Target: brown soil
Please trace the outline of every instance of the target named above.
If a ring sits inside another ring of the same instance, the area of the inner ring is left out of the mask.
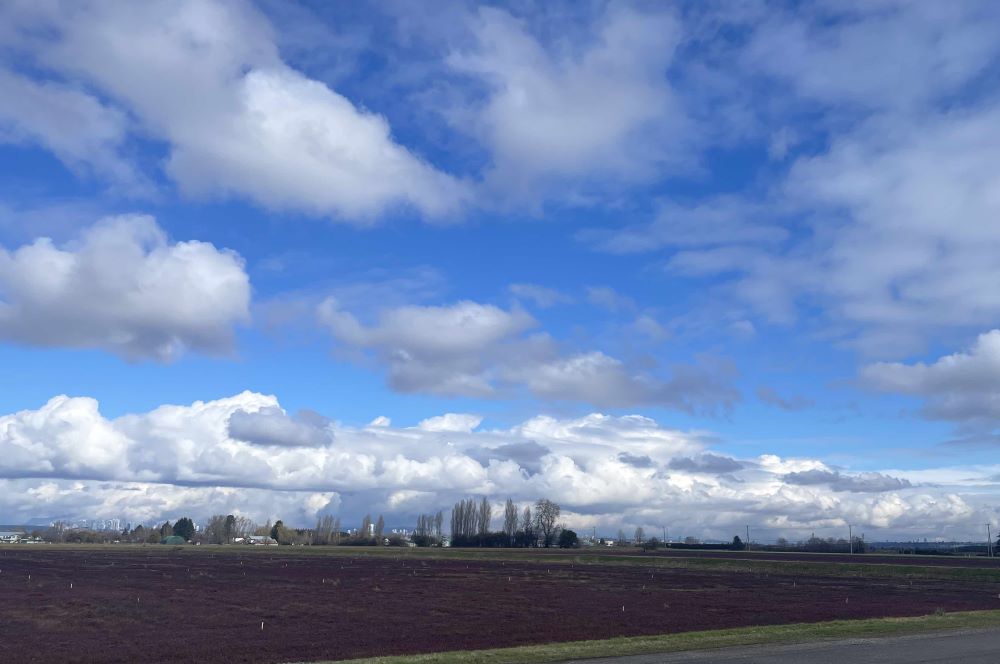
[[[854,578],[645,568],[641,566],[418,558],[403,556],[288,555],[281,552],[180,552],[152,547],[128,550],[7,549],[0,554],[0,638],[9,661],[40,662],[282,662],[495,647],[742,626],[887,616],[923,615],[940,610],[1000,609],[1000,583]]]
[[[919,555],[878,554],[814,553],[792,552],[687,550],[681,549],[661,549],[643,552],[637,549],[623,549],[607,548],[605,553],[632,555],[652,555],[669,557],[788,561],[823,563],[844,563],[898,565],[991,568],[1000,570],[1000,558],[990,558],[983,556],[941,556]]]

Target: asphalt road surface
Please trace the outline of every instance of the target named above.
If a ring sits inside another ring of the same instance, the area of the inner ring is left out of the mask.
[[[915,635],[898,637],[836,640],[788,645],[755,646],[695,651],[679,653],[643,655],[584,660],[588,664],[667,664],[697,662],[711,662],[715,664],[800,664],[907,664],[930,663],[995,664],[1000,661],[1000,630],[978,630]]]

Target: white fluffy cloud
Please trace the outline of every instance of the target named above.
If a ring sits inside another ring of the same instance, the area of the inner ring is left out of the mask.
[[[455,212],[466,195],[465,186],[395,142],[385,118],[358,107],[339,93],[287,66],[280,57],[269,24],[251,5],[241,2],[205,2],[185,1],[123,6],[97,2],[55,7],[19,5],[7,8],[2,18],[22,29],[16,44],[43,69],[96,87],[135,117],[142,130],[170,145],[165,169],[185,193],[201,196],[237,194],[269,207],[340,217],[363,223],[371,222],[388,208],[410,206],[433,218]],[[62,155],[76,146],[64,140],[64,127],[36,120],[53,114],[52,103],[69,97],[51,85],[20,103],[23,111],[12,118]],[[113,142],[121,133],[118,124],[106,129],[106,123],[74,124],[75,137],[100,128],[94,137],[73,140],[96,142],[100,150],[78,148],[68,156],[81,160],[114,152]],[[74,99],[77,114],[86,111],[89,117],[117,118],[123,113],[83,99]]]
[[[546,496],[561,503],[570,526],[616,528],[621,524],[646,525],[670,524],[671,531],[730,538],[732,529],[749,522],[788,536],[807,529],[840,528],[847,522],[904,533],[922,533],[929,519],[946,532],[962,535],[977,527],[999,488],[991,478],[1000,467],[918,472],[911,483],[901,471],[852,474],[833,469],[816,460],[767,456],[739,460],[707,452],[707,441],[697,435],[668,429],[645,417],[592,414],[575,420],[538,416],[508,429],[481,429],[477,417],[450,414],[404,429],[385,422],[356,429],[324,420],[324,439],[289,446],[285,425],[264,427],[268,436],[248,441],[232,435],[233,417],[257,414],[277,422],[283,414],[275,397],[247,392],[232,397],[182,406],[165,405],[146,413],[106,419],[93,399],[59,396],[40,408],[0,416],[0,510],[8,520],[123,517],[138,521],[236,511],[262,520],[271,517],[309,525],[318,512],[340,513],[348,521],[369,512],[386,514],[390,523],[408,525],[416,513],[448,508],[459,496],[486,495],[499,502],[509,496],[522,503]]]
[[[458,118],[489,146],[494,170],[487,177],[510,194],[532,195],[545,183],[603,178],[604,182],[648,177],[667,166],[674,166],[688,160],[682,145],[686,120],[667,82],[666,72],[681,34],[679,24],[669,13],[642,13],[618,6],[600,18],[587,44],[543,44],[530,31],[527,25],[499,8],[481,8],[471,23],[476,46],[452,52],[446,61],[454,70],[480,79],[490,91],[482,107]]]
[[[916,396],[924,400],[923,413],[929,418],[955,421],[969,425],[982,425],[989,429],[1000,425],[1000,330],[992,330],[979,336],[969,350],[942,357],[930,364],[920,362],[912,364],[883,362],[870,365],[862,369],[862,378],[868,386],[883,391]]]
[[[729,363],[704,359],[691,364],[673,366],[669,377],[662,378],[598,351],[563,354],[554,340],[542,333],[531,333],[538,323],[521,309],[507,310],[491,305],[465,301],[445,306],[406,306],[383,309],[374,325],[364,325],[351,313],[341,309],[336,299],[330,297],[319,306],[319,318],[340,344],[350,350],[371,354],[387,370],[389,386],[402,392],[422,392],[450,396],[496,397],[526,390],[532,395],[546,400],[583,402],[602,407],[626,407],[640,405],[658,405],[693,412],[710,412],[731,407],[741,396],[731,383],[736,371]]]
[[[365,326],[351,313],[341,310],[337,301],[331,298],[323,302],[319,310],[320,319],[340,343],[356,349],[371,349],[388,369],[390,386],[404,392],[426,391],[446,395],[490,396],[495,392],[497,354],[508,354],[518,345],[521,334],[537,324],[524,310],[507,311],[494,306],[465,301],[449,306],[403,306],[384,310],[375,326]]]
[[[45,237],[11,251],[0,247],[0,338],[22,344],[105,349],[131,359],[154,358],[167,361],[187,349],[220,354],[231,349],[234,325],[249,320],[250,283],[240,256],[201,241],[171,242],[150,216],[120,216],[105,219],[82,232],[78,239],[60,247]]]
[[[447,413],[443,415],[431,417],[423,420],[418,424],[418,428],[425,431],[438,432],[459,432],[470,433],[479,426],[483,418],[480,416],[472,414],[454,413]]]

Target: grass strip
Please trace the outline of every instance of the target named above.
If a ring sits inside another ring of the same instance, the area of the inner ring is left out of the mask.
[[[380,657],[337,661],[341,664],[537,664],[571,660],[771,644],[787,644],[832,639],[899,636],[933,631],[1000,628],[1000,611],[974,611],[970,612],[937,613],[926,616],[849,620],[690,632],[655,636],[623,637],[604,640],[582,641],[471,651],[459,651],[414,655]]]

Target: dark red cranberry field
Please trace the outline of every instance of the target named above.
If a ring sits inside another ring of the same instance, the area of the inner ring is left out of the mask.
[[[587,556],[540,557],[532,561],[437,558],[414,555],[303,555],[281,550],[172,550],[155,546],[131,549],[5,548],[0,553],[0,636],[8,662],[287,662],[484,648],[731,627],[854,618],[919,615],[935,612],[1000,608],[1000,582],[986,580],[877,578],[746,570],[712,570],[587,562]]]

